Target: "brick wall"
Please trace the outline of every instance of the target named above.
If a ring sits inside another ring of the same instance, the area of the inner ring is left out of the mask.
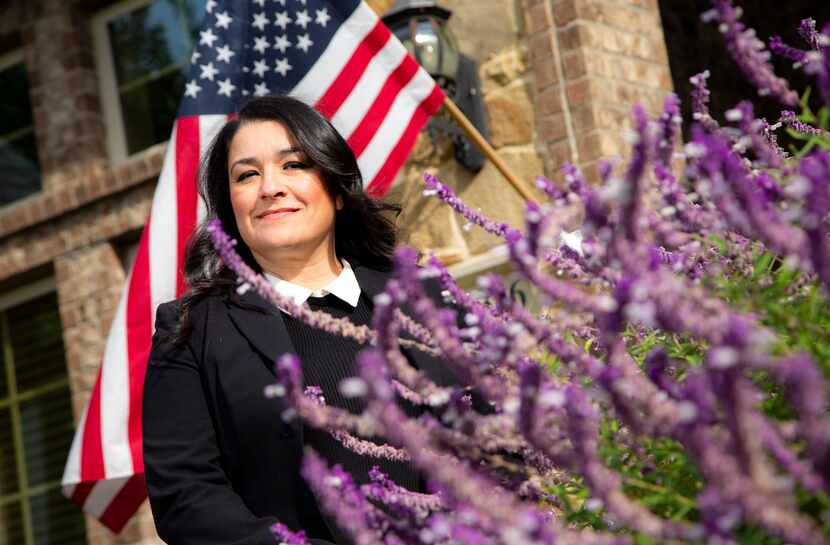
[[[556,177],[562,162],[569,160],[581,166],[591,179],[594,175],[594,167],[599,158],[624,154],[626,149],[623,137],[632,105],[639,101],[651,112],[659,112],[665,94],[673,90],[657,0],[524,0],[524,6],[531,62],[535,77],[535,103],[538,114],[537,125],[549,173]]]

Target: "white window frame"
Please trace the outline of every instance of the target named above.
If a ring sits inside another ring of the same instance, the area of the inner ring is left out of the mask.
[[[5,70],[17,64],[21,63],[25,63],[24,49],[21,47],[10,51],[0,56],[0,71]]]
[[[4,311],[27,302],[31,300],[57,290],[54,277],[50,276],[11,290],[8,292],[0,294],[0,311]]]

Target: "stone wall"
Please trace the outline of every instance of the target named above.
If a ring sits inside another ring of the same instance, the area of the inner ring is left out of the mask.
[[[517,0],[503,0],[484,2],[473,0],[445,0],[438,3],[453,11],[448,25],[459,43],[459,50],[477,62],[483,97],[489,120],[492,145],[528,189],[532,187],[536,176],[545,174],[537,135],[533,98],[533,71],[529,65],[521,3]],[[454,160],[451,142],[446,137],[433,141],[423,131],[408,162],[402,170],[398,182],[389,195],[390,200],[400,203],[403,209],[399,219],[402,241],[423,250],[431,250],[447,263],[455,263],[486,252],[501,241],[477,229],[467,229],[457,215],[436,200],[422,198],[422,172],[429,171],[449,185],[469,204],[495,219],[515,225],[521,225],[524,201],[518,193],[488,161],[479,173],[471,173]]]

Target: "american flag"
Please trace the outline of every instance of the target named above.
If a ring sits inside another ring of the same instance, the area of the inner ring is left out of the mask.
[[[271,93],[290,94],[314,106],[332,121],[355,152],[369,195],[383,196],[408,155],[422,126],[442,105],[445,97],[432,78],[419,66],[367,5],[357,0],[207,0],[205,17],[192,57],[184,92],[146,226],[108,337],[100,372],[75,436],[63,476],[64,494],[109,528],[118,533],[146,497],[142,456],[141,399],[156,306],[183,294],[186,289],[181,273],[187,239],[205,212],[196,192],[196,173],[200,156],[228,117],[251,97]]]

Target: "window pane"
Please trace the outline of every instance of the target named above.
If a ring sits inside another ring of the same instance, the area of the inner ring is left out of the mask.
[[[22,393],[35,387],[66,378],[66,372],[60,320],[55,292],[51,293],[10,309],[7,313],[18,392]]]
[[[0,409],[0,497],[9,494],[17,492],[19,488],[18,482],[15,450],[10,412],[7,407],[6,409]],[[2,536],[2,524],[0,524],[0,536]],[[8,543],[1,540],[0,543]]]
[[[84,519],[81,510],[64,497],[58,488],[45,493],[33,496],[30,500],[35,545],[87,545]]]
[[[24,533],[22,525],[22,520],[21,505],[17,500],[13,502],[0,505],[0,543],[7,544],[20,544],[24,543]]]
[[[184,77],[181,72],[177,71],[158,79],[150,81],[121,94],[121,102],[125,123],[125,133],[128,145],[127,154],[131,154],[168,139],[181,97],[182,90],[184,86]]]
[[[74,427],[70,393],[67,386],[55,391],[40,395],[21,404],[21,419],[28,483],[30,487],[61,479],[66,459],[74,433]]]
[[[205,8],[205,0],[155,0],[149,4],[110,21],[107,27],[110,40],[127,141],[128,153],[133,153],[169,138],[175,113],[184,88],[184,81],[191,51]]]
[[[0,72],[0,91],[2,98],[0,102],[0,168],[4,173],[4,179],[0,187],[0,206],[41,190],[41,182],[30,100],[28,79],[24,64],[18,63]]]

